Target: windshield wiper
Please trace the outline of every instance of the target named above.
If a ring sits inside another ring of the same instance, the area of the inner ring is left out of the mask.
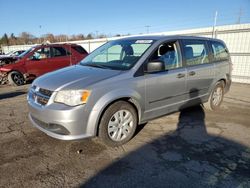
[[[97,64],[80,64],[84,66],[96,67],[97,68],[110,69],[109,67],[103,65]]]

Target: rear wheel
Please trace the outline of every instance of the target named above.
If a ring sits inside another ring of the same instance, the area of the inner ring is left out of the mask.
[[[205,108],[209,109],[210,110],[217,110],[219,109],[224,97],[224,83],[222,82],[218,82],[215,86],[209,97],[209,98],[208,102],[204,104]]]
[[[110,146],[118,146],[123,144],[129,141],[133,136],[135,132],[137,125],[137,115],[136,111],[132,105],[127,102],[123,101],[118,101],[113,104],[107,108],[107,109],[104,113],[101,119],[99,127],[99,136],[104,142],[106,144]]]
[[[13,71],[8,74],[8,78],[9,84],[16,86],[19,86],[24,84],[25,82],[24,76],[19,72],[15,71]]]

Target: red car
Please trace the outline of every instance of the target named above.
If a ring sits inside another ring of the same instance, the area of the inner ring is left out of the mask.
[[[20,55],[17,60],[15,59],[5,64],[0,64],[0,84],[8,83],[14,85],[23,85],[26,81],[31,80],[46,73],[68,66],[76,64],[88,55],[88,54],[84,48],[76,44],[48,44],[44,45],[39,45],[31,48]]]

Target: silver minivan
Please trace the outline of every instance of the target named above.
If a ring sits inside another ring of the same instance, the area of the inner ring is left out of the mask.
[[[228,50],[221,40],[198,37],[178,36],[142,36],[140,37],[130,37],[108,42],[94,51],[77,65],[58,70],[40,77],[33,82],[28,93],[29,117],[33,125],[50,136],[58,139],[67,140],[83,139],[89,137],[98,136],[107,144],[113,146],[121,145],[129,141],[133,136],[137,126],[155,118],[180,110],[187,107],[204,103],[210,110],[217,110],[222,102],[224,94],[228,91],[231,84],[231,74],[232,66]]]

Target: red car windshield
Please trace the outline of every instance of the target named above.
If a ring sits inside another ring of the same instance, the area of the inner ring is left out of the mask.
[[[35,49],[35,47],[31,47],[31,48],[22,53],[18,56],[18,58],[22,58],[27,54]]]

